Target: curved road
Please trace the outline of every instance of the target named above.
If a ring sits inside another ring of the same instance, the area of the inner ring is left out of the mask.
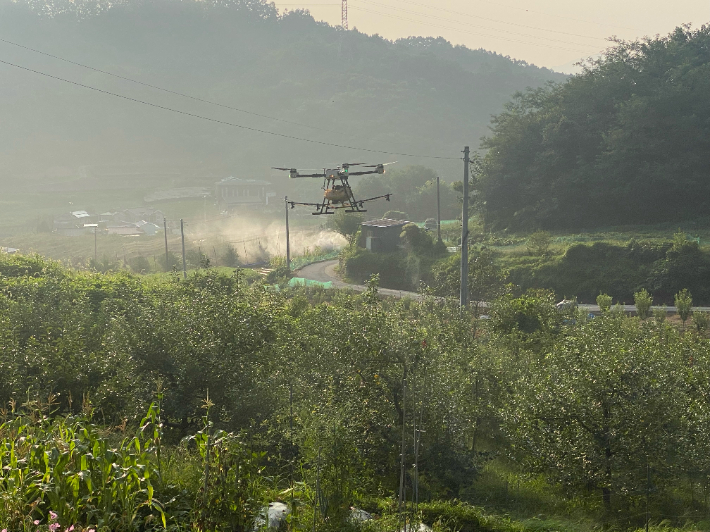
[[[294,272],[296,276],[311,280],[322,282],[331,282],[335,288],[348,289],[358,292],[362,292],[368,289],[366,286],[346,283],[340,279],[335,270],[338,264],[338,259],[310,264]],[[378,293],[382,295],[398,298],[422,299],[421,294],[413,292],[379,288]]]
[[[357,285],[346,283],[340,279],[335,270],[338,264],[338,259],[311,264],[306,266],[294,272],[298,276],[306,279],[324,282],[332,282],[334,287],[344,289],[350,289],[357,292],[363,292],[368,288],[363,285]],[[422,295],[414,292],[402,291],[383,288],[379,288],[378,292],[382,295],[400,298],[423,299]],[[579,304],[579,307],[584,309],[589,312],[598,313],[600,308],[594,304]],[[624,311],[628,313],[635,313],[636,309],[634,305],[624,305]],[[710,307],[693,307],[694,311],[710,312]],[[673,314],[677,312],[676,306],[669,306],[665,308],[669,314]],[[653,306],[653,308],[662,308]]]

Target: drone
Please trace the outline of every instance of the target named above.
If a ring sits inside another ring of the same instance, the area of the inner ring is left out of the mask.
[[[360,200],[355,197],[348,181],[349,177],[373,174],[384,174],[386,166],[396,163],[392,162],[383,164],[351,163],[344,163],[334,169],[327,169],[312,173],[300,173],[296,168],[272,168],[276,170],[289,172],[289,178],[323,178],[324,200],[320,203],[307,203],[288,201],[292,209],[297,205],[315,207],[316,211],[312,215],[334,214],[336,209],[345,209],[345,213],[360,213],[367,212],[364,208],[364,203],[383,198],[390,202],[391,194],[387,194]],[[363,169],[351,172],[349,168],[358,166]]]

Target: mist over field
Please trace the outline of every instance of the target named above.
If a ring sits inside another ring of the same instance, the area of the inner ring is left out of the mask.
[[[7,532],[671,532],[710,531],[710,26],[682,25],[666,36],[619,40],[569,77],[488,51],[455,46],[441,38],[411,37],[393,41],[317,21],[301,8],[286,13],[261,0],[0,0],[0,531]],[[471,2],[454,13],[441,0],[391,1],[471,19],[486,19]],[[521,33],[518,22],[493,18],[522,43],[550,37]],[[552,43],[599,36],[526,26],[524,31],[553,31]],[[488,2],[498,10],[537,11],[533,0],[524,7]],[[624,19],[609,10],[609,23]]]
[[[355,31],[346,32],[316,21],[306,12],[298,10],[283,14],[260,2],[206,3],[202,2],[134,1],[114,4],[58,2],[44,7],[31,2],[2,0],[0,7],[0,58],[13,64],[131,98],[220,121],[309,140],[400,153],[443,156],[452,160],[377,154],[298,141],[208,121],[122,99],[4,64],[0,66],[0,182],[5,192],[1,200],[0,225],[13,234],[37,225],[38,218],[77,208],[116,209],[141,205],[145,194],[181,186],[212,186],[228,175],[274,180],[270,166],[324,168],[350,161],[424,163],[440,172],[445,180],[461,179],[460,152],[465,141],[474,146],[487,130],[489,120],[516,91],[564,80],[564,76],[485,51],[454,47],[442,39],[414,37],[394,42]],[[320,185],[311,181],[292,183],[279,174],[278,194],[297,194],[306,201]],[[7,41],[134,80],[222,105],[215,106],[88,69],[11,44]]]

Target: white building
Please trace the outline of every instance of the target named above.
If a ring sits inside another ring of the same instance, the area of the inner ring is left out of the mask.
[[[218,206],[223,210],[232,210],[268,206],[270,199],[277,195],[273,192],[271,183],[262,180],[228,177],[216,183],[216,191],[215,195]]]

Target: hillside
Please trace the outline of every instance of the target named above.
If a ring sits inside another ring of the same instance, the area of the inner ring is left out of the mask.
[[[564,76],[482,50],[455,47],[443,39],[411,38],[395,42],[353,31],[345,32],[314,20],[306,11],[279,14],[272,6],[256,1],[210,2],[129,1],[120,3],[64,2],[46,3],[0,0],[0,34],[6,40],[139,81],[240,109],[246,112],[210,105],[113,77],[0,41],[0,57],[5,61],[115,93],[219,120],[312,140],[385,151],[446,156],[454,160],[411,158],[335,148],[271,136],[141,105],[5,65],[0,65],[0,182],[25,203],[7,204],[26,218],[32,213],[28,193],[37,192],[38,184],[80,179],[93,180],[94,197],[100,197],[103,183],[115,190],[129,174],[133,182],[125,186],[138,199],[146,191],[200,181],[212,185],[215,176],[236,175],[270,176],[269,166],[319,166],[350,160],[403,160],[408,164],[428,164],[450,180],[460,178],[460,162],[455,159],[466,142],[474,146],[487,129],[489,120],[516,91],[564,80]],[[277,117],[280,122],[248,113]]]
[[[603,57],[563,84],[520,94],[493,120],[492,134],[482,145],[488,149],[478,187],[482,192],[487,224],[495,228],[535,228],[587,229],[612,225],[675,222],[707,217],[710,193],[710,99],[710,25],[697,30],[682,26],[669,35],[636,42],[619,42]]]

